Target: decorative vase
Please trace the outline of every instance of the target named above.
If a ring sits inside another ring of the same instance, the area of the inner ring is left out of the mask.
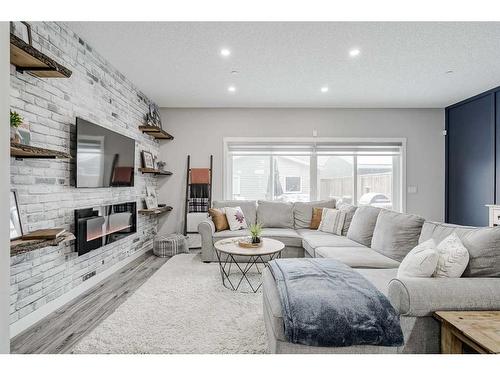
[[[14,127],[11,127],[10,130],[10,139],[11,141],[16,143],[20,143],[21,139],[21,136],[19,132],[18,128]]]
[[[258,237],[252,237],[252,244],[257,244],[261,243],[261,238],[257,236]]]

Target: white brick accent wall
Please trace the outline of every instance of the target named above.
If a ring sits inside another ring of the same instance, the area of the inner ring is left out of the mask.
[[[148,109],[148,99],[129,81],[77,35],[65,23],[42,22],[32,23],[33,45],[73,71],[71,78],[45,79],[34,77],[26,73],[18,73],[11,65],[11,108],[21,114],[31,130],[31,145],[69,152],[75,156],[75,117],[80,117],[118,132],[136,140],[136,167],[141,166],[140,151],[147,150],[158,155],[158,142],[138,130]],[[49,247],[11,257],[11,279],[10,320],[12,324],[81,284],[83,275],[93,271],[98,274],[135,253],[152,248],[152,240],[157,230],[157,219],[138,215],[137,233],[117,242],[78,257],[73,243],[54,247]],[[156,178],[136,172],[134,188],[74,188],[75,161],[31,159],[17,160],[11,158],[11,187],[17,190],[24,232],[42,228],[61,227],[74,231],[74,209],[130,201],[137,201],[138,208],[142,208],[147,184],[156,186]]]

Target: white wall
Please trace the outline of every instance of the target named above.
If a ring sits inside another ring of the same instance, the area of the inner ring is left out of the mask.
[[[0,289],[0,353],[8,353],[10,349],[9,330],[9,323],[10,259],[10,253],[5,250],[10,248],[9,237],[9,207],[10,155],[8,115],[9,103],[9,81],[10,77],[9,50],[9,22],[0,22],[0,132],[0,181],[3,181],[0,185],[0,250]]]
[[[208,167],[210,153],[214,155],[213,192],[213,200],[222,199],[223,179],[223,137],[311,137],[313,129],[317,129],[319,137],[407,137],[407,186],[418,186],[417,194],[407,194],[407,212],[419,214],[428,219],[443,220],[444,214],[444,138],[442,134],[444,127],[444,110],[440,109],[234,109],[175,109],[163,108],[161,112],[163,127],[175,137],[174,141],[164,142],[160,148],[160,159],[166,161],[168,167],[174,174],[161,180],[159,200],[173,206],[174,210],[160,220],[160,233],[168,233],[182,230],[186,173],[186,156],[191,153],[192,167]]]

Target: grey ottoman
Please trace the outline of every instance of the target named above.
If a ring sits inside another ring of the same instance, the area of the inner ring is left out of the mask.
[[[189,251],[187,242],[187,238],[183,235],[179,234],[173,234],[165,236],[159,236],[154,239],[153,252],[156,256],[161,257],[170,257],[182,253],[188,253]]]

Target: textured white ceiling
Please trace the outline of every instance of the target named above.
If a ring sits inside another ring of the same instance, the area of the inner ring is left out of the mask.
[[[292,23],[262,22],[239,23],[105,22],[69,22],[70,27],[121,71],[147,95],[164,107],[443,107],[493,87],[500,85],[500,23],[395,23],[373,22]],[[361,56],[350,59],[348,51],[353,47],[361,48]],[[222,58],[219,53],[222,47],[228,47],[232,53],[229,58]],[[228,85],[235,85],[238,91],[233,94],[227,92]],[[330,91],[323,95],[319,89],[326,84]],[[240,71],[237,75],[231,74],[232,70]]]

